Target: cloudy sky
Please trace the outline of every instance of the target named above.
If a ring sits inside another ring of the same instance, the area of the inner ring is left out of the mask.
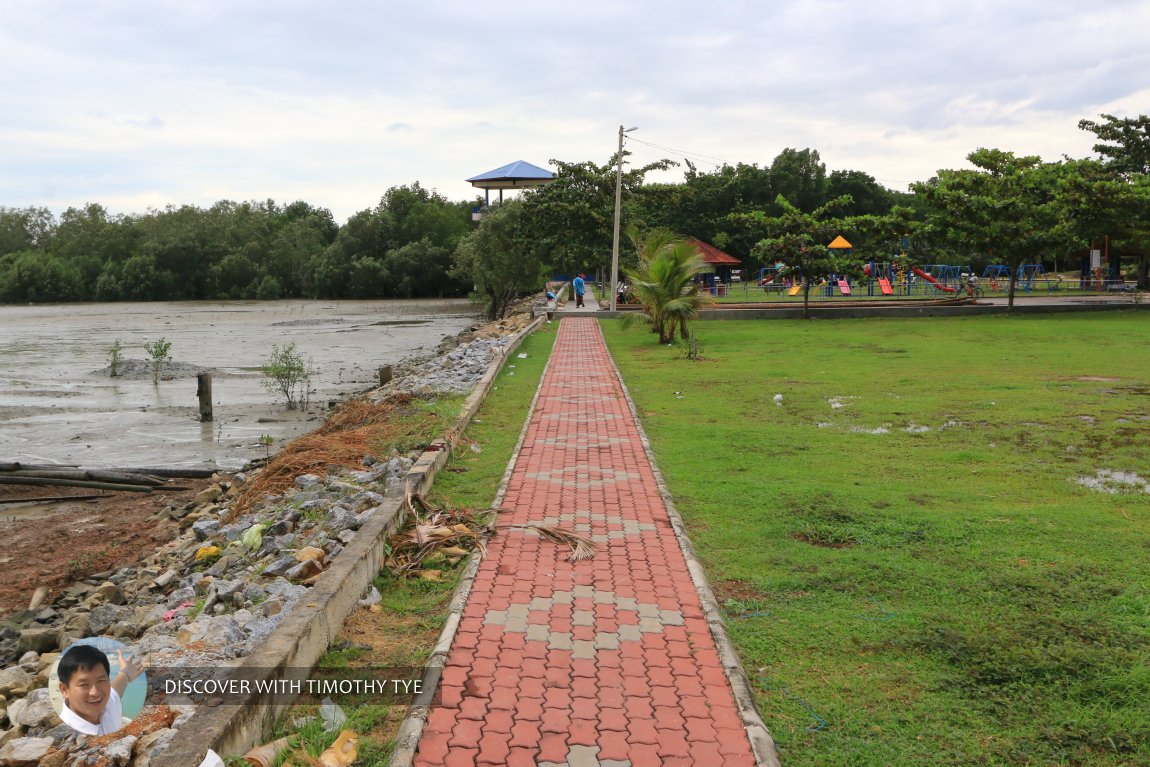
[[[621,123],[639,128],[628,143],[636,162],[691,156],[702,171],[724,162],[768,165],[783,147],[816,148],[829,169],[861,169],[895,190],[946,167],[961,167],[971,149],[989,146],[1055,159],[1090,155],[1092,136],[1077,129],[1077,120],[1106,112],[1130,117],[1150,111],[1150,0],[613,0],[476,2],[359,0],[0,0],[0,71],[7,73],[0,101],[0,207],[46,206],[54,211],[97,201],[114,213],[135,213],[170,204],[210,205],[219,199],[305,201],[331,209],[338,221],[376,204],[387,187],[418,181],[453,199],[473,199],[475,192],[463,179],[520,159],[547,167],[549,160],[608,162]],[[680,181],[682,168],[653,180]]]

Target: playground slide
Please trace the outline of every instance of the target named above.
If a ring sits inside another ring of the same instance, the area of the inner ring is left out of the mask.
[[[957,292],[954,287],[941,284],[932,276],[918,268],[912,268],[912,272],[921,278],[932,284],[936,288],[945,292],[952,293]]]
[[[847,296],[851,295],[851,288],[846,280],[838,280],[837,283],[841,295]]]
[[[794,284],[787,292],[787,296],[796,296],[800,292],[802,288],[802,284]]]
[[[891,284],[889,280],[881,277],[878,281],[882,295],[893,295],[893,290]]]

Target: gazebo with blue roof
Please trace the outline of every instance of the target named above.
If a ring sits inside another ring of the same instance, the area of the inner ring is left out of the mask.
[[[490,204],[490,189],[498,189],[500,193],[499,199],[502,203],[504,189],[519,189],[537,187],[553,182],[555,178],[554,173],[527,162],[520,160],[467,179],[474,187],[484,189],[486,193],[486,204]]]

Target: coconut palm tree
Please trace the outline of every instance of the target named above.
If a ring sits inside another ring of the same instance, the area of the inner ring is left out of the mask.
[[[695,277],[706,270],[706,264],[697,249],[669,230],[656,228],[640,240],[634,230],[628,233],[636,243],[639,256],[638,268],[624,270],[644,311],[641,315],[629,315],[629,322],[649,322],[663,345],[672,342],[677,328],[683,340],[688,338],[687,322],[698,315],[699,310],[712,304],[710,297],[700,291]]]

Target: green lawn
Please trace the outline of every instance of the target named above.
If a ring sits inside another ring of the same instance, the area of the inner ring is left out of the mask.
[[[1147,318],[1133,313],[1091,315],[818,322],[742,321],[695,323],[705,360],[690,363],[677,348],[659,347],[648,332],[604,322],[608,342],[635,400],[659,462],[726,613],[730,631],[786,765],[1150,765],[1150,497],[1139,484],[1112,494],[1086,488],[1076,480],[1105,471],[1139,472],[1150,481],[1150,354],[1146,353]]]

